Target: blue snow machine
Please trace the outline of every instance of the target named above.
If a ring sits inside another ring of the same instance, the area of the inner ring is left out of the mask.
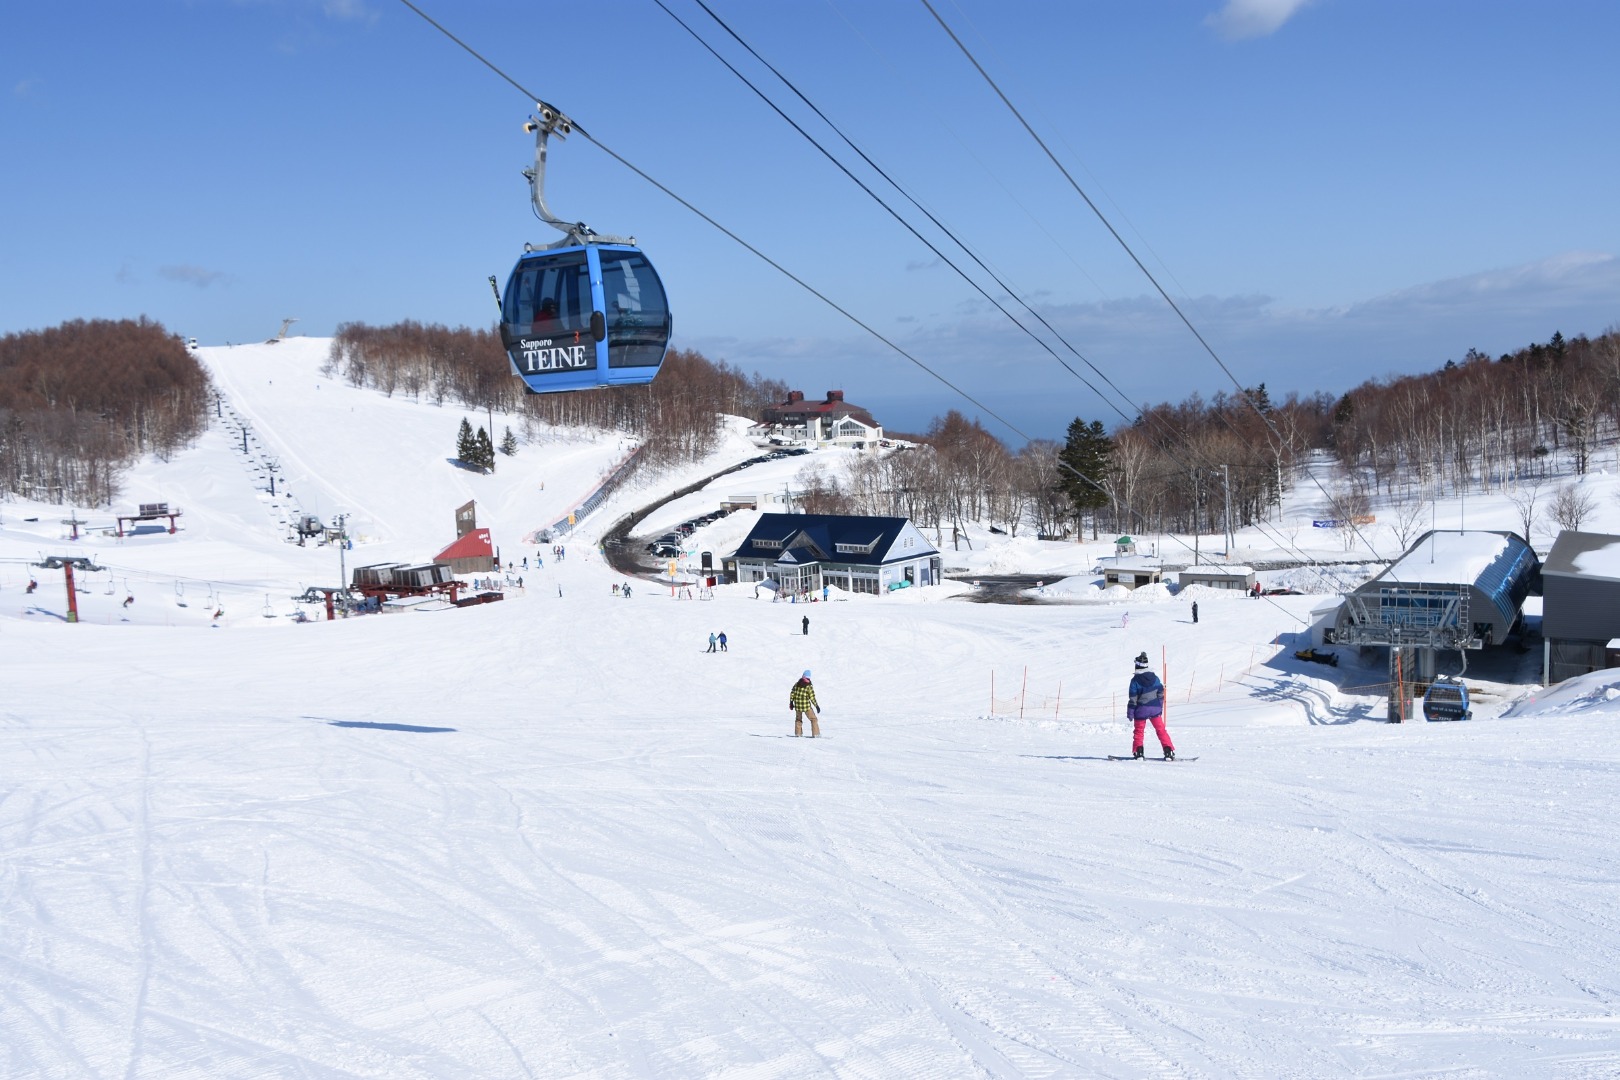
[[[1468,689],[1459,677],[1452,676],[1439,676],[1426,692],[1423,702],[1424,715],[1427,721],[1458,721],[1471,719],[1471,713]]]

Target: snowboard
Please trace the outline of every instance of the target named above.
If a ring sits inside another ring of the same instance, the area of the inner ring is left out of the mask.
[[[1108,755],[1108,759],[1114,761],[1130,761],[1134,760],[1155,761],[1164,762],[1165,758],[1153,756],[1145,756],[1141,759],[1137,759],[1131,756]],[[1186,757],[1178,755],[1176,758],[1166,763],[1187,762],[1199,760],[1197,756]]]

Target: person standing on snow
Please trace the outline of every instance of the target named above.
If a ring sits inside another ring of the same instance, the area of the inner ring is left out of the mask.
[[[802,620],[802,635],[807,637],[809,628],[809,619],[806,615]]]
[[[717,637],[715,633],[711,632],[709,635],[707,653],[712,653],[716,652],[717,641]]]
[[[1132,756],[1139,759],[1144,756],[1144,738],[1146,724],[1151,721],[1156,735],[1162,746],[1164,759],[1170,761],[1175,760],[1175,750],[1163,719],[1164,687],[1158,676],[1150,670],[1148,655],[1142,651],[1135,660],[1135,672],[1129,685],[1127,711],[1127,718],[1134,722]]]
[[[727,635],[723,631],[718,634],[718,643],[721,652],[727,652]]]
[[[804,716],[808,715],[811,723],[811,738],[820,737],[819,722],[817,712],[818,704],[811,680],[811,672],[807,669],[790,690],[790,709],[795,713],[795,737],[802,737]]]
[[[1194,600],[1191,605],[1192,623],[1197,624],[1199,620],[1198,602]]]

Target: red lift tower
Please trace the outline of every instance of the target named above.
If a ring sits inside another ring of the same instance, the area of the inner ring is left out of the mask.
[[[60,569],[64,571],[68,608],[67,621],[75,624],[78,620],[76,593],[73,574],[75,569],[91,572],[102,570],[90,558],[50,556],[33,565],[46,569]]]

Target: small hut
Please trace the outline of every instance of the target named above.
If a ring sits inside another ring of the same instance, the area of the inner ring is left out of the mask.
[[[475,529],[463,535],[433,558],[435,563],[448,563],[455,575],[488,573],[499,569],[495,556],[489,529]]]

